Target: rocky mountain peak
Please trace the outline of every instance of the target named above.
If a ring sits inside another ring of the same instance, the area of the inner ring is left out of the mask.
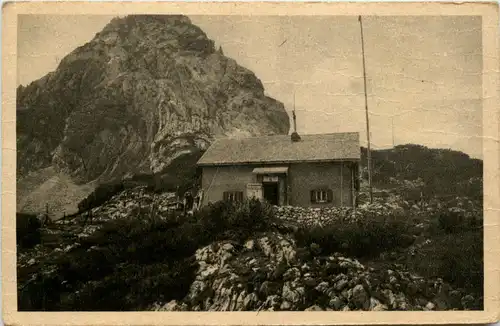
[[[200,28],[192,24],[186,16],[133,15],[114,19],[89,42],[77,48],[64,58],[56,70],[29,85],[18,87],[17,110],[18,174],[21,178],[30,172],[49,167],[67,175],[80,184],[95,180],[102,181],[121,178],[130,174],[162,172],[178,157],[195,153],[206,148],[215,137],[253,136],[267,134],[287,134],[289,129],[289,120],[283,104],[265,95],[262,83],[253,73],[215,49],[214,44]]]

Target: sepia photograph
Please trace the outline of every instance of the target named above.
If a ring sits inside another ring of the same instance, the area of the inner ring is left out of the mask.
[[[485,279],[485,247],[497,252],[498,242],[487,245],[485,211],[498,215],[498,189],[488,191],[487,184],[498,188],[498,151],[498,110],[485,107],[486,46],[484,12],[453,14],[384,14],[354,9],[346,13],[325,12],[239,11],[119,12],[20,12],[9,26],[15,42],[15,66],[3,67],[11,72],[11,119],[2,118],[2,125],[12,122],[12,147],[13,198],[8,217],[11,221],[15,266],[11,266],[15,284],[14,308],[19,312],[255,312],[338,312],[337,319],[347,312],[487,312],[487,300],[498,300],[498,293],[485,293],[489,283],[496,292],[498,280]],[[498,24],[496,13],[488,21]],[[498,307],[488,314],[498,317]]]

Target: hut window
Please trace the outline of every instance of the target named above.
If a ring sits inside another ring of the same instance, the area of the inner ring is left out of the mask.
[[[238,201],[242,201],[243,199],[243,192],[239,191],[228,191],[223,193],[223,200],[226,201],[232,201],[230,202]]]
[[[331,189],[314,189],[316,190],[311,190],[311,203],[331,203],[333,200],[333,193]]]

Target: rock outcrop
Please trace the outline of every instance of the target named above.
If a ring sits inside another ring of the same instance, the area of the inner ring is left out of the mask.
[[[303,249],[298,249],[292,237],[274,233],[267,233],[250,238],[243,246],[227,241],[212,244],[198,250],[196,254],[199,270],[188,294],[184,300],[156,304],[150,309],[158,311],[322,311],[347,311],[422,310],[426,311],[433,310],[473,309],[480,304],[480,300],[460,290],[453,289],[441,279],[425,279],[404,270],[402,266],[395,264],[391,269],[366,267],[358,261],[338,254],[327,256],[318,256],[304,255]]]
[[[50,166],[70,177],[77,183],[83,184],[93,180],[104,181],[138,173],[162,172],[175,158],[205,149],[214,138],[247,136],[267,134],[286,134],[289,130],[289,119],[282,103],[266,96],[261,81],[250,71],[215,49],[214,44],[201,29],[194,25],[185,16],[171,16],[138,15],[114,19],[88,43],[76,49],[64,58],[56,70],[26,86],[20,86],[17,91],[17,146],[18,178],[23,178],[30,173]]]

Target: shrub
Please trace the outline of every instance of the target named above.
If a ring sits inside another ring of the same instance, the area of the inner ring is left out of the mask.
[[[112,273],[97,281],[86,283],[82,289],[65,297],[61,303],[62,310],[69,310],[116,311],[147,309],[153,302],[160,301],[180,300],[186,295],[194,278],[197,266],[193,263],[192,258],[169,263],[165,262],[150,265],[126,264],[121,266]]]
[[[240,202],[233,202],[221,201],[214,204],[210,204],[201,210],[197,215],[200,222],[206,231],[214,234],[226,231],[236,231],[241,236],[245,237],[255,231],[262,231],[269,227],[275,216],[275,211],[271,206],[256,199],[251,199]]]
[[[103,311],[120,310],[129,310],[143,308],[162,298],[166,300],[178,299],[185,296],[195,276],[196,267],[190,259],[199,247],[208,244],[210,240],[199,223],[168,221],[148,219],[123,219],[110,221],[88,238],[82,241],[79,246],[49,263],[52,267],[48,265],[42,268],[46,270],[51,269],[54,273],[39,273],[35,281],[26,283],[20,295],[20,309],[43,310],[99,310]],[[52,293],[50,301],[46,300],[46,293]],[[64,286],[60,285],[64,280]]]
[[[444,230],[446,233],[450,233],[458,231],[459,229],[463,228],[464,224],[464,216],[459,212],[446,210],[439,213],[438,220],[438,224],[440,229]]]
[[[96,310],[103,311],[145,309],[156,301],[168,301],[185,297],[194,278],[197,267],[194,263],[193,256],[196,250],[216,240],[231,238],[241,240],[252,232],[265,228],[272,215],[270,207],[257,201],[249,201],[241,203],[217,203],[206,208],[191,218],[172,215],[166,219],[144,218],[117,219],[109,221],[87,238],[80,241],[80,245],[58,258],[48,257],[45,265],[41,263],[43,270],[53,270],[49,273],[39,273],[36,279],[20,285],[19,310]]]
[[[17,244],[20,248],[25,249],[29,249],[33,247],[41,242],[41,235],[40,231],[41,223],[39,219],[34,215],[17,213],[16,216],[16,238]]]
[[[330,224],[326,226],[304,227],[299,229],[295,235],[300,246],[309,247],[314,243],[320,246],[322,253],[328,254],[339,252],[357,257],[364,257],[377,255],[384,251],[396,248],[409,246],[413,242],[413,238],[406,234],[406,223],[398,219],[388,217],[382,218],[368,215],[355,222],[341,222],[337,224]]]
[[[422,275],[428,277],[440,277],[456,286],[468,289],[482,296],[483,286],[483,232],[478,230],[465,232],[458,234],[446,234],[432,240],[430,244],[421,248],[416,252],[415,256],[408,260],[408,265],[413,269]]]
[[[84,212],[95,207],[99,206],[103,204],[110,199],[115,195],[124,190],[124,184],[121,182],[117,182],[115,183],[109,183],[98,185],[96,189],[88,196],[79,203],[78,206],[79,212]]]
[[[18,279],[18,311],[55,310],[59,307],[61,290],[63,286],[61,285],[62,279],[58,275],[37,273],[28,282],[20,285],[20,281]],[[18,275],[19,273],[19,267],[18,269]]]

